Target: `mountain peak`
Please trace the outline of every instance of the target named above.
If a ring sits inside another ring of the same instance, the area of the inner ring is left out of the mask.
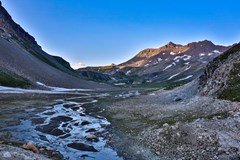
[[[178,45],[170,41],[166,46],[169,47],[176,47]]]

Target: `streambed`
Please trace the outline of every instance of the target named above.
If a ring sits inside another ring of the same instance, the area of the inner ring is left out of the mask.
[[[14,103],[11,103],[12,105],[1,104],[0,131],[3,140],[7,134],[6,140],[24,143],[31,142],[40,147],[45,147],[51,150],[56,150],[66,159],[73,160],[77,159],[116,160],[124,159],[116,154],[118,153],[107,145],[107,141],[104,137],[109,133],[105,130],[107,126],[111,125],[109,121],[105,118],[97,115],[92,114],[87,111],[87,107],[97,103],[99,99],[115,98],[117,99],[140,95],[139,91],[127,91],[112,94],[106,93],[85,93],[71,98],[55,100],[53,105],[41,105],[37,107],[32,104],[30,105],[18,106],[18,102]]]

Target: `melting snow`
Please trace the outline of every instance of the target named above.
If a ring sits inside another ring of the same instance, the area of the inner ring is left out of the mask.
[[[161,60],[162,62],[162,58],[161,58],[156,59],[160,62]]]
[[[131,70],[128,70],[126,73],[126,75],[130,74],[131,72]]]
[[[173,66],[171,65],[173,64],[171,64],[167,66],[162,70],[164,71]]]
[[[150,65],[148,64],[143,65],[146,67],[147,67]]]
[[[172,60],[176,60],[180,58],[181,58],[181,56],[177,56]]]
[[[208,53],[208,56],[210,56],[214,54],[215,53]]]
[[[181,81],[186,80],[194,76],[192,75],[190,75],[186,77],[178,80],[176,81]]]
[[[167,53],[162,53],[162,55],[165,55]]]
[[[207,55],[204,53],[200,53],[199,56],[201,57]]]
[[[186,61],[190,59],[192,57],[190,56],[184,55],[188,57],[182,59],[184,60],[185,61]]]
[[[0,93],[22,93],[20,94],[28,93],[33,93],[48,94],[75,94],[77,93],[72,91],[92,91],[88,89],[64,89],[63,91],[63,88],[56,90],[50,90],[52,91],[44,90],[40,90],[28,89],[16,88],[12,87],[8,87],[0,86]]]
[[[183,64],[188,65],[191,64],[189,63],[191,62],[187,62]]]
[[[70,89],[68,88],[64,88],[58,87],[48,86],[40,82],[35,82],[39,85],[45,87],[51,90],[52,91],[61,92],[65,92],[80,91],[92,91],[88,89],[78,89],[74,88]]]
[[[169,77],[168,80],[170,80],[180,74],[181,73],[176,73],[178,74],[175,74]]]
[[[116,83],[113,85],[120,86],[126,85],[126,83]]]
[[[179,53],[171,52],[170,51],[170,55],[175,55]]]
[[[183,71],[186,71],[190,69],[192,67],[190,66],[188,67]]]
[[[216,53],[218,54],[223,53],[217,50],[215,50],[211,52]]]

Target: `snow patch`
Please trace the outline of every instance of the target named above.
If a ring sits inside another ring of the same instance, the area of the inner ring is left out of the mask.
[[[190,66],[188,67],[183,71],[186,71],[190,69],[192,67]]]
[[[215,50],[211,52],[219,54],[223,53],[217,50]]]
[[[162,70],[164,71],[173,66],[171,65],[173,64],[171,64],[167,66]]]
[[[19,94],[30,93],[45,94],[79,94],[81,93],[72,92],[75,91],[92,91],[88,89],[82,89],[62,90],[58,89],[60,90],[49,90],[51,91],[46,90],[42,90],[26,89],[18,88],[10,87],[0,86],[0,93],[15,93]]]
[[[200,53],[199,56],[201,57],[207,55],[204,53]]]
[[[208,56],[210,56],[214,54],[215,53],[208,53]]]
[[[186,61],[190,59],[191,58],[190,54],[189,56],[185,55],[187,57],[182,59],[185,61]]]
[[[150,64],[145,64],[144,67],[148,67],[149,65]]]
[[[175,77],[179,75],[181,73],[176,73],[178,74],[175,74],[169,77],[168,80],[170,80]]]
[[[157,58],[158,62],[162,61],[162,58],[158,58],[158,60]]]
[[[179,53],[171,52],[170,51],[170,55],[177,55]]]
[[[186,77],[178,80],[176,81],[181,81],[186,80],[194,76],[192,75],[190,75]]]
[[[177,56],[172,60],[177,60],[181,58],[181,56]]]
[[[59,87],[48,86],[41,82],[35,82],[39,85],[42,86],[51,90],[51,91],[62,92],[66,92],[81,91],[92,91],[89,89],[84,89],[70,88],[72,89]]]
[[[126,73],[126,75],[129,75],[131,72],[131,70],[128,70]]]
[[[116,83],[113,85],[120,86],[126,85],[126,83]]]

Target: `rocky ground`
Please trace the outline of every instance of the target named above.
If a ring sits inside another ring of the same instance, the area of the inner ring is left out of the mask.
[[[105,107],[105,115],[112,124],[110,129],[113,134],[109,136],[111,140],[110,144],[118,150],[119,154],[129,159],[196,159],[240,159],[240,103],[221,100],[211,97],[204,97],[197,94],[197,82],[192,82],[184,86],[170,91],[165,91],[161,90],[148,95],[144,95],[111,103],[109,102],[102,102],[101,107]]]
[[[106,99],[99,99],[99,102],[92,105],[86,105],[87,112],[99,115],[106,117],[111,124],[108,128],[109,134],[107,134],[108,144],[117,150],[118,154],[128,160],[153,160],[164,159],[168,160],[173,159],[179,160],[190,159],[217,159],[235,159],[240,159],[240,103],[223,100],[212,97],[202,96],[198,94],[198,83],[194,81],[186,85],[169,91],[164,90],[160,90],[153,92],[145,92],[139,96],[127,98],[117,98],[113,96]],[[48,103],[59,97],[64,98],[64,95],[56,95],[48,96],[32,94],[28,96],[29,101],[25,100],[24,104],[29,102],[30,106],[33,100],[38,101],[40,106],[44,103]],[[22,146],[18,149],[12,148],[6,144],[0,146],[0,157],[5,157],[10,155],[14,158],[15,150],[19,153],[18,157],[23,153],[29,156],[29,151],[21,152]],[[8,103],[13,96],[8,94],[0,96],[2,105],[6,100]],[[17,102],[27,95],[16,95],[13,103],[19,103]],[[31,157],[38,158],[38,153]]]
[[[23,149],[19,147],[9,146],[11,145],[0,145],[0,160],[50,160],[50,159],[42,155],[38,154],[34,154],[33,152],[26,150]]]

